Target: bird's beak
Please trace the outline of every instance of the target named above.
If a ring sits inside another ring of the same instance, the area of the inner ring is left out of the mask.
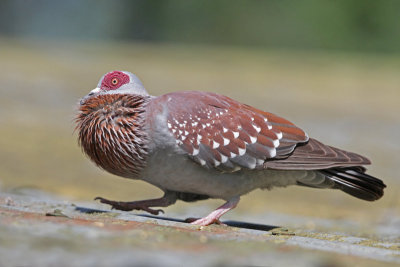
[[[80,103],[82,106],[87,99],[95,94],[100,92],[100,88],[96,88],[92,90],[91,90],[89,94],[84,97],[80,100]]]
[[[88,95],[89,96],[90,96],[96,93],[100,92],[100,88],[96,88],[92,90],[91,91]]]

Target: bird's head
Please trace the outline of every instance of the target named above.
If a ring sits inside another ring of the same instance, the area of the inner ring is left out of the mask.
[[[96,95],[107,94],[125,94],[148,95],[148,94],[139,78],[133,74],[129,72],[125,71],[112,71],[103,75],[100,80],[96,88],[92,90],[89,94],[82,99],[81,102],[85,100],[89,97]]]

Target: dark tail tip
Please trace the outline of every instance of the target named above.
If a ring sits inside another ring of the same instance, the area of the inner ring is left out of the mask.
[[[357,198],[369,201],[374,201],[379,199],[383,196],[384,192],[385,185],[382,180],[367,174],[365,172],[366,169],[362,167],[349,167],[345,168],[334,168],[322,170],[320,171],[329,177],[328,178],[335,182],[335,187]]]

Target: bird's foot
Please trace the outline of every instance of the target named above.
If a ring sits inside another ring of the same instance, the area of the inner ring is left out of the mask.
[[[205,217],[203,218],[188,218],[184,221],[186,222],[195,225],[203,226],[207,226],[213,224],[221,225],[223,226],[227,226],[217,218],[212,219],[210,218]]]
[[[153,209],[148,205],[146,205],[146,201],[141,201],[125,202],[115,201],[109,200],[101,197],[97,197],[93,200],[99,200],[101,203],[110,205],[113,209],[125,211],[140,210],[142,210],[154,215],[158,215],[160,212],[163,213],[165,212],[161,209]]]
[[[240,199],[239,197],[233,197],[228,201],[217,209],[205,217],[204,218],[196,219],[190,218],[185,221],[187,221],[194,225],[206,226],[216,223],[214,224],[225,225],[219,219],[220,217],[230,210],[236,207],[236,206]]]

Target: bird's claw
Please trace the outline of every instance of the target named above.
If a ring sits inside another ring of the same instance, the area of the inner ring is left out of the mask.
[[[98,200],[102,203],[107,204],[113,205],[111,203],[116,201],[111,201],[101,197],[98,197],[94,198],[95,201]]]
[[[164,211],[161,209],[154,210],[149,208],[147,208],[153,212],[149,212],[154,215],[158,215],[160,213],[164,214]]]

